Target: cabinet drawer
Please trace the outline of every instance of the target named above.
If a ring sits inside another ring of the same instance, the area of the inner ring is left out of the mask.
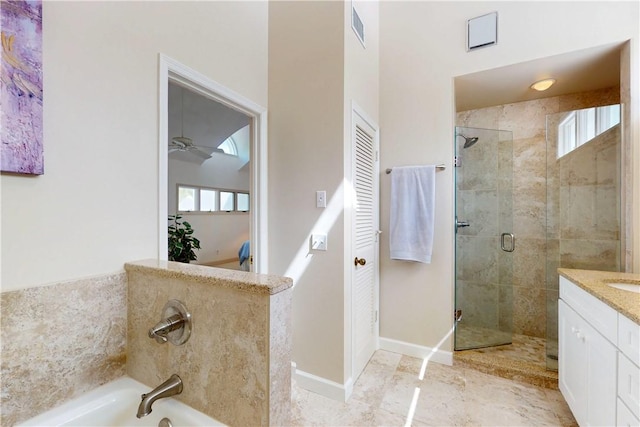
[[[617,392],[618,396],[628,407],[636,417],[640,418],[640,368],[629,360],[625,355],[618,351],[618,369]]]
[[[616,343],[618,338],[617,324],[618,314],[615,310],[582,289],[564,277],[560,276],[560,298],[570,306],[608,340],[612,343]]]
[[[640,325],[639,325],[621,314],[618,314],[618,348],[634,363],[640,366]]]
[[[616,425],[623,427],[636,427],[640,426],[640,420],[632,414],[629,410],[619,398],[617,404],[617,416]]]

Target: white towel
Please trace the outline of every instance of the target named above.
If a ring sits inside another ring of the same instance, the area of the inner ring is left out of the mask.
[[[434,224],[435,186],[435,165],[422,166],[394,167],[391,176],[390,237],[390,255],[392,259],[415,261],[430,264],[432,255]]]

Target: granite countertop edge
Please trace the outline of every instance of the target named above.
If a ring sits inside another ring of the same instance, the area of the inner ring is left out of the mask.
[[[291,278],[281,276],[224,269],[194,264],[190,264],[153,259],[148,259],[125,263],[125,271],[130,272],[139,272],[152,274],[168,278],[190,279],[197,282],[235,289],[253,293],[274,295],[293,287],[293,282]]]
[[[640,284],[640,274],[617,272],[573,269],[559,268],[558,273],[612,308],[636,323],[640,325],[640,294],[634,292],[617,289],[606,284],[611,282],[622,283]]]

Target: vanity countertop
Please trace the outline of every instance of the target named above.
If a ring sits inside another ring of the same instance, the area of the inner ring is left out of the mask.
[[[261,274],[212,267],[153,259],[125,263],[125,270],[133,272],[143,272],[171,278],[186,278],[215,286],[220,286],[237,289],[254,293],[274,295],[292,287],[293,283],[291,278],[273,275]]]
[[[613,282],[620,283],[640,284],[640,274],[616,272],[584,270],[559,268],[557,273],[569,280],[633,321],[640,324],[640,294],[633,292],[619,289],[606,285]]]

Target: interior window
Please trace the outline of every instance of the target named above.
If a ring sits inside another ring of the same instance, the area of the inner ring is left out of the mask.
[[[610,105],[601,107],[591,108],[574,111],[570,113],[562,120],[558,126],[558,159],[614,126],[620,123],[620,105]]]
[[[200,189],[200,211],[218,211],[217,195],[217,191],[208,189]]]
[[[238,154],[237,144],[235,142],[232,136],[231,136],[221,143],[218,147],[220,149],[226,154],[237,156]]]
[[[178,211],[196,211],[196,188],[178,186]]]
[[[245,212],[249,211],[249,194],[247,193],[237,193],[237,210]]]
[[[221,191],[220,194],[220,210],[225,211],[233,211],[234,209],[234,201],[235,195],[233,192]]]
[[[240,191],[226,190],[188,185],[178,185],[178,212],[185,212],[220,213],[241,212],[245,213],[249,211],[250,195],[247,191]]]

